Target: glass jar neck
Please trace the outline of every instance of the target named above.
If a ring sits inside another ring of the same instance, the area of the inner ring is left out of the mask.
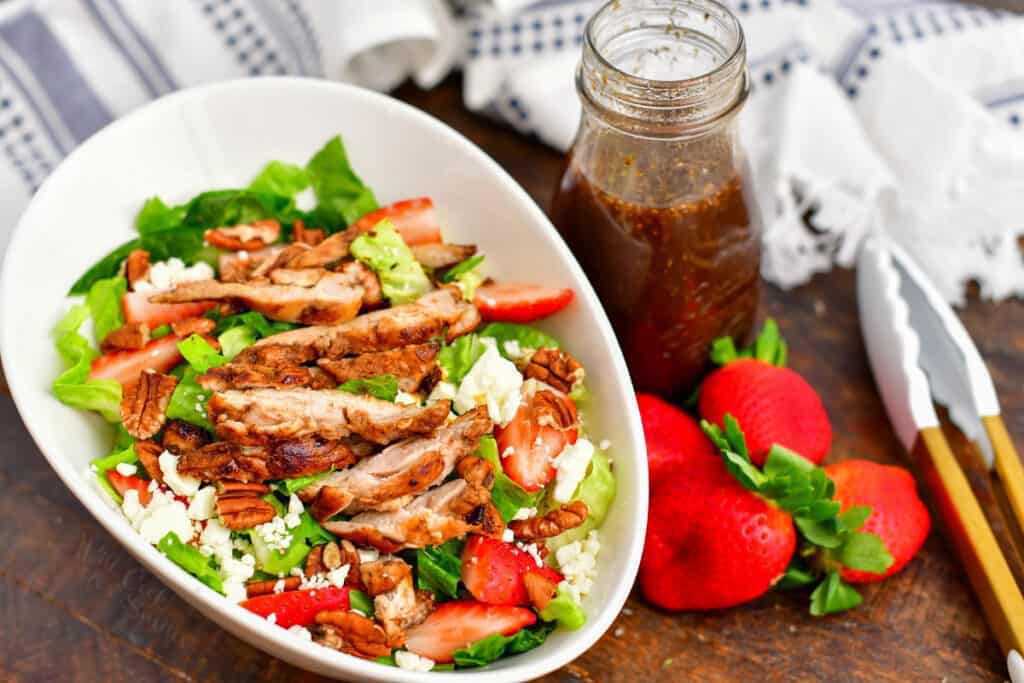
[[[587,24],[581,61],[577,73],[577,86],[586,114],[598,116],[606,123],[634,135],[677,138],[703,134],[729,120],[740,110],[749,92],[744,34],[737,19],[728,9],[714,0],[614,0],[600,8]]]

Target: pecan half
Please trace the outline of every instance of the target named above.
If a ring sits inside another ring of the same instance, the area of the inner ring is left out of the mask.
[[[492,463],[476,456],[468,456],[463,458],[457,463],[456,468],[460,476],[469,483],[481,486],[489,490],[493,487],[494,481],[494,468]]]
[[[370,659],[390,655],[391,649],[387,644],[387,637],[381,626],[371,619],[350,611],[325,611],[317,614],[315,618],[317,624],[331,626],[335,629],[343,644],[338,647],[341,651],[357,656]]]
[[[550,426],[563,431],[578,428],[577,414],[574,403],[564,394],[548,390],[540,390],[533,396],[530,406],[535,423],[542,426]]]
[[[324,545],[319,545],[312,548],[306,558],[304,569],[304,574],[308,579],[324,571],[324,566],[322,560]]]
[[[206,335],[212,333],[216,327],[216,323],[211,319],[203,317],[194,317],[171,323],[171,328],[175,335],[182,337],[186,337],[192,334]]]
[[[322,562],[326,570],[330,571],[337,569],[343,565],[343,555],[341,550],[336,542],[331,541],[322,546]]]
[[[311,246],[315,246],[324,240],[326,235],[324,229],[314,229],[306,228],[304,222],[300,219],[296,219],[293,224],[292,229],[292,242],[306,244]]]
[[[530,603],[538,610],[543,610],[555,595],[557,591],[557,583],[550,578],[538,572],[529,572],[523,575],[523,579]]]
[[[175,419],[168,422],[162,438],[162,447],[178,455],[196,450],[210,443],[211,437],[205,429],[182,420]]]
[[[173,392],[178,382],[177,378],[150,370],[144,370],[136,381],[124,385],[120,412],[125,431],[139,439],[148,439],[158,432],[166,420],[166,410]]]
[[[553,510],[542,516],[533,517],[525,520],[513,520],[508,525],[518,540],[530,540],[554,537],[570,529],[580,526],[586,519],[589,513],[588,507],[584,501],[576,500],[562,506],[559,510]]]
[[[125,277],[130,287],[134,288],[134,283],[141,280],[145,280],[148,276],[150,266],[149,255],[147,251],[141,249],[137,249],[130,252],[125,262]]]
[[[221,481],[217,483],[218,492],[216,502],[217,511],[224,526],[230,529],[247,529],[268,522],[276,516],[276,510],[261,497],[269,492],[269,488],[263,484]]]
[[[264,219],[249,223],[207,230],[204,234],[204,238],[211,246],[233,251],[253,251],[267,246],[277,241],[280,235],[280,223],[272,219]]]
[[[339,545],[342,556],[342,564],[347,564],[349,567],[349,572],[345,583],[361,585],[361,571],[360,573],[361,562],[359,554],[354,544],[350,541],[346,539],[342,539]]]
[[[376,596],[391,590],[407,577],[411,577],[412,573],[411,567],[401,559],[395,558],[391,559],[383,559],[363,564],[360,569],[361,578],[367,593],[371,596]]]
[[[100,344],[101,351],[106,354],[112,351],[125,349],[130,350],[137,350],[143,348],[150,340],[149,327],[144,323],[128,323],[107,334]]]
[[[301,585],[301,577],[290,576],[282,579],[274,579],[263,581],[257,581],[246,584],[247,597],[251,598],[274,593],[277,585],[279,581],[283,581],[283,591],[293,591],[298,589]]]
[[[151,479],[157,480],[160,484],[164,484],[162,471],[159,464],[159,457],[164,449],[162,445],[150,440],[140,440],[135,443],[134,449],[141,463]]]
[[[570,355],[558,349],[548,349],[544,348],[536,351],[531,357],[524,371],[524,377],[539,380],[565,393],[569,393],[577,382],[583,381],[584,375],[584,370],[581,364]]]

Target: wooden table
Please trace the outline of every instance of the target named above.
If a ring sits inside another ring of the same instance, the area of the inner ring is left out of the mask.
[[[8,395],[0,399],[0,553],[0,679],[19,681],[313,681],[321,679],[268,656],[226,633],[179,599],[131,558],[86,512],[60,482],[28,436]],[[548,681],[935,681],[1001,681],[1006,677],[1001,658],[960,569],[940,534],[934,532],[917,558],[899,576],[864,589],[865,603],[854,613],[820,620],[807,615],[807,594],[771,594],[744,607],[708,614],[669,614],[650,607],[636,595],[602,640],[577,661],[544,679]],[[776,317],[790,342],[792,365],[819,389],[833,421],[835,437],[831,460],[860,456],[893,463],[904,463],[904,454],[891,429],[870,374],[858,327],[852,272],[836,271],[790,292],[766,287],[762,313]],[[489,153],[546,208],[561,170],[561,156],[502,127],[472,115],[463,108],[457,77],[430,93],[404,86],[397,95],[448,122]],[[993,373],[1010,430],[1024,453],[1024,302],[1014,301],[994,306],[973,302],[961,313]]]

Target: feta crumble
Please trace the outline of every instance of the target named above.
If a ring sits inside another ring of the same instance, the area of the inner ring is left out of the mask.
[[[325,577],[329,585],[339,588],[344,587],[349,571],[351,565],[345,564],[335,569],[328,571]]]
[[[515,538],[514,532],[510,529],[506,527],[502,534],[502,540],[507,543],[513,543]]]
[[[116,471],[123,476],[134,476],[137,472],[137,466],[133,464],[127,463],[118,463],[115,467]]]
[[[158,490],[154,492],[148,505],[141,506],[138,491],[129,490],[124,493],[122,510],[136,531],[149,543],[155,545],[168,533],[173,531],[183,543],[187,543],[193,538],[194,530],[184,504],[174,498],[171,493]]]
[[[561,504],[569,502],[580,483],[585,476],[594,452],[594,445],[587,438],[578,438],[576,443],[567,445],[553,463],[557,471],[555,487],[552,494],[554,499]]]
[[[410,671],[421,672],[428,672],[434,667],[435,662],[430,659],[405,650],[397,650],[394,654],[396,664],[399,668]]]
[[[209,520],[215,516],[215,505],[216,489],[212,486],[207,486],[199,489],[190,501],[188,508],[188,514],[191,519],[198,520]]]
[[[607,439],[602,439],[599,443],[598,448],[602,451],[607,451],[611,446],[611,442]]]
[[[453,383],[443,381],[437,383],[428,397],[428,402],[433,402],[441,400],[449,400],[454,401],[457,393],[457,388]]]
[[[268,547],[281,553],[285,552],[291,544],[292,538],[286,518],[278,516],[275,516],[271,521],[258,525],[253,529],[265,543]]]
[[[566,579],[558,585],[571,594],[577,602],[592,589],[597,567],[596,560],[601,547],[597,531],[592,529],[586,539],[568,544],[558,549],[555,554],[560,570]]]
[[[515,520],[524,520],[537,516],[537,508],[529,507],[523,507],[518,510],[515,514],[512,519]]]
[[[521,397],[520,391],[523,383],[523,378],[516,366],[499,354],[494,339],[482,338],[486,349],[462,380],[454,399],[454,407],[457,412],[463,413],[479,405],[486,405],[490,416],[496,423],[504,425],[512,420],[519,408]]]
[[[180,476],[177,469],[178,457],[165,449],[159,457],[158,460],[163,476],[164,482],[173,492],[179,495],[190,498],[198,492],[202,481],[194,477]]]
[[[144,292],[158,290],[168,289],[179,283],[184,282],[213,279],[215,275],[212,267],[204,262],[199,262],[191,266],[185,266],[184,262],[180,259],[172,257],[164,261],[159,261],[151,264],[146,277],[132,283],[132,288],[136,291]]]
[[[376,561],[380,558],[380,554],[378,550],[371,548],[363,549],[365,548],[358,548],[357,553],[360,560],[360,564],[364,564]]]

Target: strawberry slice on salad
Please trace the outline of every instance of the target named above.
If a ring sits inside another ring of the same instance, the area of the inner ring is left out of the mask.
[[[123,499],[127,491],[134,490],[138,493],[140,503],[144,506],[148,504],[152,495],[149,489],[150,482],[134,475],[127,476],[120,473],[115,469],[111,469],[106,472],[106,476],[110,484],[118,494]]]
[[[524,607],[488,605],[473,601],[455,601],[443,603],[420,624],[409,629],[405,645],[407,650],[440,663],[452,662],[455,651],[484,638],[497,634],[508,636],[536,622],[538,616],[531,610]]]
[[[493,605],[530,605],[529,597],[524,582],[524,576],[529,573],[538,573],[557,584],[564,578],[553,569],[544,565],[538,565],[533,556],[513,544],[483,536],[473,536],[464,549],[462,556],[462,580],[471,594],[481,602]]]
[[[109,379],[118,381],[123,385],[132,382],[145,370],[149,369],[164,373],[170,371],[183,359],[177,345],[181,338],[173,335],[169,335],[149,342],[143,349],[117,351],[103,355],[93,360],[88,379]]]
[[[265,618],[272,614],[274,615],[274,623],[283,628],[294,626],[311,626],[315,621],[316,614],[322,611],[335,610],[347,611],[350,607],[349,597],[350,587],[329,587],[269,594],[251,598],[240,603],[243,608]]]
[[[525,283],[506,282],[484,285],[477,289],[474,301],[484,320],[504,322],[527,323],[544,318],[560,311],[569,305],[575,296],[573,290],[568,288],[555,288]]]
[[[134,291],[125,293],[121,303],[126,323],[146,323],[151,329],[162,324],[167,324],[194,317],[199,317],[216,306],[216,302],[198,302],[163,304],[149,302],[150,298],[162,292],[156,291],[139,292]]]
[[[382,220],[386,219],[390,220],[407,245],[412,245],[442,242],[441,229],[435,214],[433,201],[429,198],[424,197],[399,201],[365,215],[353,224],[355,228],[364,231],[370,231]]]
[[[572,422],[576,424],[576,410],[574,402],[568,396],[550,391],[543,391],[524,398],[514,418],[504,427],[496,427],[494,433],[503,469],[508,476],[527,492],[537,492],[555,477],[556,470],[553,462],[567,445],[575,444],[579,431],[574,428],[562,429],[551,423],[551,419],[541,419],[547,416],[540,396],[557,396],[571,416]]]

